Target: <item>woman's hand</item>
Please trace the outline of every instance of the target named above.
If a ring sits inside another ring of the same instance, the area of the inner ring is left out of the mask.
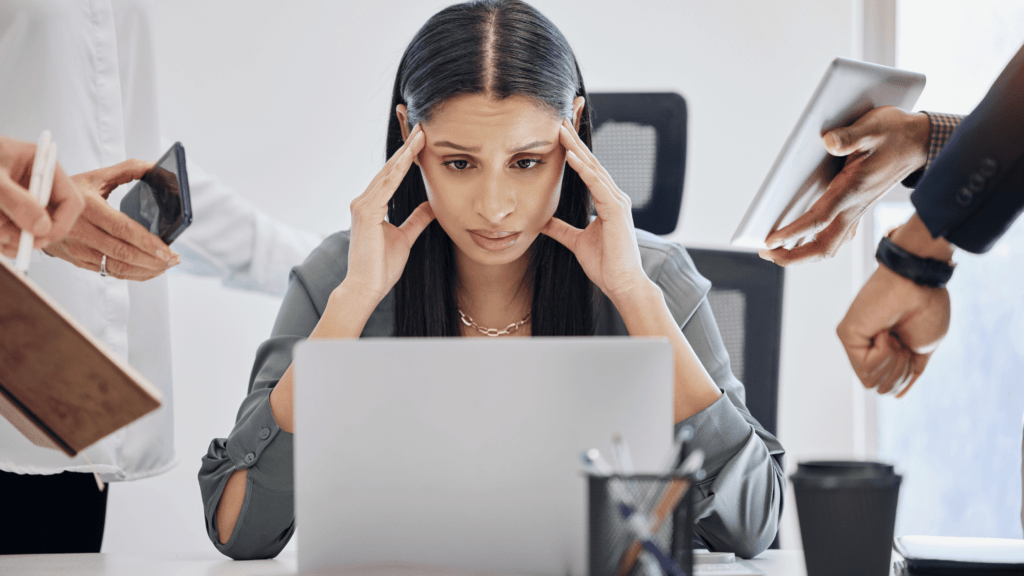
[[[424,202],[398,227],[386,221],[388,203],[424,144],[423,130],[416,126],[403,146],[398,149],[361,195],[351,203],[352,220],[347,277],[332,293],[326,309],[310,335],[310,339],[343,339],[359,337],[369,316],[401,276],[414,242],[434,218],[428,202]],[[270,403],[274,418],[283,431],[294,432],[294,365],[290,365],[270,394]],[[235,504],[232,513],[227,516],[228,523],[233,522],[241,505],[239,500]]]
[[[386,221],[388,203],[424,145],[424,136],[418,124],[412,131],[406,141],[388,161],[362,194],[351,203],[352,222],[347,275],[341,286],[350,294],[369,299],[366,303],[375,307],[398,281],[405,267],[412,245],[434,217],[428,202],[422,202],[400,227]]]
[[[34,233],[34,248],[40,248],[64,237],[68,232],[84,208],[84,197],[68,177],[59,163],[56,167],[48,208],[44,208],[33,198],[28,189],[37,145],[0,136],[0,253],[11,258],[15,258],[22,229]]]
[[[632,293],[649,287],[650,282],[643,270],[632,219],[630,198],[616,186],[611,177],[581,140],[567,118],[560,129],[560,142],[566,148],[566,161],[580,176],[591,192],[597,216],[583,231],[554,216],[541,231],[557,241],[574,253],[586,274],[613,302]]]
[[[163,274],[167,269],[180,263],[180,257],[157,236],[107,202],[108,195],[120,185],[141,179],[154,163],[131,159],[115,165],[75,175],[70,178],[85,197],[85,209],[66,237],[47,246],[44,250],[49,255],[60,258],[83,269],[100,271],[102,258],[107,256],[106,267],[112,277],[126,280],[145,281]]]

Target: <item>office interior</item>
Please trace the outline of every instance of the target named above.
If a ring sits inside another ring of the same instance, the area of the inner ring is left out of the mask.
[[[961,82],[942,66],[922,70],[930,79],[918,110],[934,95],[934,106],[961,106],[944,112],[968,113],[1024,38],[1024,13],[1019,2],[892,0],[632,0],[533,0],[533,4],[558,25],[574,47],[590,91],[672,91],[684,95],[689,109],[688,156],[681,220],[669,238],[689,247],[727,248],[731,236],[829,62],[838,56],[895,65],[908,13],[932,31],[936,54],[954,54],[952,45],[965,46],[993,60],[972,62],[973,77]],[[363,2],[307,1],[283,4],[275,2],[178,0],[153,5],[162,138],[182,141],[192,160],[205,166],[263,210],[296,227],[325,234],[350,227],[349,203],[381,167],[391,87],[402,50],[421,24],[449,1]],[[906,494],[944,485],[926,477],[915,458],[949,452],[944,474],[951,485],[985,485],[1005,497],[1000,510],[990,510],[985,501],[955,500],[943,517],[945,525],[964,525],[969,532],[944,535],[1020,537],[1020,423],[1024,400],[1004,392],[983,405],[987,414],[965,415],[931,424],[961,440],[937,448],[927,435],[909,445],[881,434],[882,425],[911,412],[928,423],[927,380],[900,401],[866,392],[857,381],[834,331],[873,264],[871,235],[899,213],[907,196],[895,191],[884,215],[863,224],[857,239],[830,261],[785,271],[777,427],[792,471],[800,460],[823,457],[893,459],[907,474],[897,530],[921,532],[931,523],[929,508]],[[210,438],[227,435],[245,391],[256,347],[269,334],[280,300],[224,287],[214,280],[172,274],[170,278],[178,466],[166,475],[112,486],[103,552],[140,554],[213,550],[205,532],[196,474]],[[946,20],[929,15],[942,12],[1004,14],[979,23],[998,27],[997,46],[986,45],[986,37],[941,29]],[[792,499],[787,498],[780,536],[783,549],[802,547]],[[1000,437],[979,437],[974,418],[1010,420]],[[937,98],[960,83],[976,88],[959,102]],[[1005,348],[1024,357],[1024,328],[1018,328],[1020,339]],[[975,395],[984,395],[986,371],[972,379]],[[1005,247],[1009,261],[1024,248]],[[939,498],[955,495],[937,488],[930,495]],[[288,549],[302,539],[301,526]],[[948,361],[968,362],[962,354]]]

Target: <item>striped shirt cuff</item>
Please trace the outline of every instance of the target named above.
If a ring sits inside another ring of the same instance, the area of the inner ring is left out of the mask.
[[[925,170],[927,170],[938,156],[958,125],[963,120],[964,116],[949,114],[923,111],[929,118],[931,125],[931,133]]]
[[[931,131],[928,148],[928,152],[925,166],[912,173],[902,181],[902,185],[908,188],[915,188],[918,182],[925,172],[937,158],[957,127],[965,116],[951,114],[923,111],[928,117],[930,121]]]

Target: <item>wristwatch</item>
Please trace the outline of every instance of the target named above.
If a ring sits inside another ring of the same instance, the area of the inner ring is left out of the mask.
[[[952,276],[955,267],[954,263],[936,259],[919,257],[899,247],[886,235],[879,244],[875,256],[877,261],[897,274],[910,280],[919,285],[934,288],[943,288]]]

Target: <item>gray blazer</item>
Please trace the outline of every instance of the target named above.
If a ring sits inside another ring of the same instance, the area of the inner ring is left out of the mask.
[[[275,421],[269,403],[270,392],[291,363],[293,345],[310,335],[325,309],[330,295],[346,276],[349,235],[348,230],[331,235],[299,266],[293,269],[288,289],[270,337],[258,348],[247,395],[238,412],[234,428],[227,438],[214,438],[202,460],[199,479],[209,537],[219,551],[237,560],[275,557],[288,542],[295,529],[293,469],[293,435],[282,431]],[[661,289],[670,310],[703,365],[724,394],[716,403],[684,421],[695,429],[694,445],[706,452],[706,479],[695,488],[695,535],[709,550],[734,552],[743,557],[751,557],[766,549],[776,536],[786,487],[784,451],[778,440],[759,425],[746,409],[744,387],[730,371],[729,359],[706,297],[711,284],[698,274],[684,248],[638,230],[637,234],[644,271]],[[226,545],[219,544],[215,513],[227,480],[234,471],[248,469],[245,499],[235,529]],[[384,298],[367,322],[361,337],[387,337],[393,335],[393,294]],[[598,302],[596,335],[629,335],[621,318],[609,300],[602,296]]]

